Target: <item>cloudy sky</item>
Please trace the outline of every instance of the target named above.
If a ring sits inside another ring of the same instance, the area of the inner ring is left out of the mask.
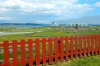
[[[100,0],[0,0],[0,23],[41,23],[45,24],[43,23],[49,24],[53,22],[53,21],[57,23],[83,23],[96,24],[100,24]]]

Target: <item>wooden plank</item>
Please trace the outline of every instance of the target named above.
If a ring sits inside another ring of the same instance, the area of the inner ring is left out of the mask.
[[[95,55],[97,55],[97,49],[98,45],[97,38],[98,38],[96,34],[95,36]]]
[[[86,57],[86,36],[84,36],[84,57]]]
[[[63,61],[64,59],[64,52],[63,41],[63,37],[60,37],[60,60]]]
[[[29,66],[32,66],[33,64],[33,47],[32,43],[33,45],[33,41],[34,40],[30,39],[28,41],[28,48],[29,54],[28,52],[29,58]]]
[[[71,55],[70,56],[72,60],[73,58],[73,36],[71,36],[70,39],[70,53]]]
[[[48,38],[49,48],[49,64],[52,64],[52,38]]]
[[[61,54],[60,45],[61,42],[59,38],[58,37],[58,41],[57,44],[58,42],[57,46],[59,47],[57,47],[58,51],[58,56]]]
[[[43,61],[43,65],[46,65],[46,38],[42,38],[42,51]]]
[[[5,41],[3,42],[4,46],[4,66],[10,66],[9,61],[9,42],[7,41]]]
[[[37,39],[35,39],[36,49],[36,66],[40,66],[40,41],[37,37]]]
[[[75,58],[79,57],[78,56],[78,38],[79,37],[75,36]]]
[[[18,44],[17,40],[13,40],[12,43],[13,55],[13,66],[18,66],[18,59],[17,56],[18,58],[17,51],[18,53],[17,48],[17,44]]]
[[[99,44],[99,55],[100,53],[100,34],[99,36],[99,40],[98,38]]]
[[[90,56],[90,35],[87,36],[88,40],[88,56]]]
[[[80,46],[80,58],[82,58],[82,36],[79,36],[79,40]]]
[[[91,38],[93,39],[91,39],[92,43],[92,55],[94,55],[94,36],[93,34]]]
[[[26,58],[25,45],[25,40],[24,39],[20,41],[21,49],[21,65],[24,66],[26,65]]]
[[[99,35],[97,35],[97,54],[99,54]]]
[[[58,62],[58,51],[59,53],[58,46],[58,38],[56,38],[58,37],[54,38],[54,42],[55,46],[54,44],[55,48],[55,62]]]
[[[66,54],[66,60],[68,60],[68,55],[69,57],[68,52],[69,52],[68,49],[68,41],[69,39],[67,35],[65,38],[66,46],[66,50],[65,48]]]

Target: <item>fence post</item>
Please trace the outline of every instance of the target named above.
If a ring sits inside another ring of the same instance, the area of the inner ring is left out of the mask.
[[[68,36],[66,36],[65,38],[66,46],[66,50],[65,48],[66,54],[66,60],[68,60],[68,55],[69,57],[68,52],[69,52],[68,49],[68,39],[69,41]]]
[[[17,53],[17,44],[18,44],[17,40],[13,40],[12,43],[13,55],[13,66],[18,66],[17,61],[18,63],[18,59],[17,56],[18,58]]]
[[[88,56],[90,56],[90,35],[87,36],[88,40]]]
[[[97,38],[98,38],[96,34],[95,36],[95,55],[97,55],[97,49],[98,45]]]
[[[55,47],[55,62],[58,62],[58,38],[56,38],[58,37],[54,38],[55,45],[54,43]]]
[[[21,48],[21,62],[22,66],[25,66],[26,64],[26,58],[25,45],[25,40],[21,40],[20,42]]]
[[[99,38],[99,34],[98,37],[98,49],[97,50],[99,55],[99,44],[100,46],[99,41],[100,43]]]
[[[100,34],[99,37],[99,41],[98,39],[99,43],[99,55],[100,53]]]
[[[80,49],[80,58],[82,58],[82,36],[79,37]]]
[[[92,37],[92,55],[94,55],[94,35],[92,35],[91,39]]]
[[[73,36],[71,36],[70,39],[70,54],[72,60],[73,58]]]
[[[62,62],[64,58],[64,51],[63,48],[64,50],[63,43],[63,39],[64,41],[63,37],[60,37],[60,58]]]
[[[36,66],[39,66],[40,64],[40,40],[39,39],[35,39],[36,47]]]
[[[99,35],[97,35],[97,52],[99,55]]]
[[[10,66],[9,61],[9,42],[7,41],[5,41],[3,42],[4,46],[4,66]]]
[[[42,51],[43,61],[43,65],[46,65],[46,38],[42,38]]]
[[[52,38],[48,38],[49,48],[49,64],[52,64]]]
[[[57,43],[58,48],[57,46],[58,52],[58,58],[60,56],[61,52],[60,46],[60,42],[61,42],[59,38],[58,41],[58,45]]]
[[[76,35],[75,40],[75,58],[77,58],[78,54],[78,37]]]
[[[33,42],[32,39],[29,39],[28,42],[28,48],[29,54],[28,52],[29,58],[29,66],[32,66],[33,64],[33,44],[32,46]]]
[[[86,36],[84,36],[84,57],[86,57]]]

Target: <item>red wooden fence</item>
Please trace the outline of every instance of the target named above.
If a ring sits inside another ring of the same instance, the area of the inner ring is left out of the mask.
[[[73,59],[78,57],[83,58],[81,57],[86,57],[87,54],[87,56],[100,54],[100,35],[89,35],[87,36],[73,36],[67,37],[69,36],[64,37],[48,38],[43,38],[42,40],[38,39],[32,40],[34,39],[29,39],[28,41],[22,40],[18,42],[17,40],[13,40],[12,42],[5,41],[2,43],[0,43],[0,51],[3,50],[3,53],[0,53],[1,54],[0,56],[4,56],[3,57],[0,62],[0,66],[19,66],[17,65],[25,66],[27,65],[32,66],[34,65],[39,66],[41,64],[46,65],[47,63],[52,64],[53,60],[54,62],[58,62],[59,59],[61,62],[65,60]],[[12,53],[12,56],[11,55]],[[12,58],[12,61],[11,59]]]

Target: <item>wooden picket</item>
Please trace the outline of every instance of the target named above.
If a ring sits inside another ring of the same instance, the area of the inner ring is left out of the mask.
[[[99,44],[99,55],[100,53],[100,34],[99,36],[99,40],[98,38]]]
[[[9,42],[8,41],[4,41],[4,65],[6,66],[10,66],[9,63]]]
[[[17,42],[18,44],[17,40],[13,40],[12,43],[13,55],[13,66],[18,66],[18,62],[17,64],[18,61],[17,50]]]
[[[72,60],[73,58],[73,36],[71,36],[70,39],[70,56]]]
[[[40,43],[39,45],[40,41],[41,40],[37,39],[35,40],[36,46],[36,65],[39,66],[40,64]]]
[[[25,54],[26,56],[25,49],[25,40],[21,40],[20,42],[21,46],[21,65],[24,66],[26,65],[26,58]]]
[[[69,40],[68,36],[66,37],[65,38],[65,43],[66,45],[65,50],[66,56],[66,60],[68,60],[68,55],[69,57],[68,52],[69,54],[68,47],[68,40]]]
[[[84,43],[84,57],[86,57],[86,36],[83,37]]]
[[[98,49],[99,51],[99,43],[98,39],[99,41],[99,36],[97,34],[97,54],[99,54]]]
[[[79,47],[80,51],[80,58],[82,58],[82,36],[79,36],[79,37],[80,49]]]
[[[92,55],[94,55],[94,36],[93,34],[91,38],[92,38],[91,42],[92,40]]]
[[[58,52],[59,54],[58,48],[58,46],[59,48],[58,43],[59,45],[58,40],[59,42],[58,38],[55,38],[54,41],[55,45],[54,43],[55,53],[55,62],[58,62]]]
[[[49,64],[52,64],[52,38],[48,38],[49,50]]]
[[[59,47],[60,51],[60,58],[62,62],[64,59],[64,55],[63,44],[63,37],[60,37],[60,49]]]
[[[35,66],[40,66],[40,64],[44,65],[48,64],[46,63],[52,64],[52,62],[58,62],[59,60],[62,61],[67,60],[68,62],[69,58],[72,59],[79,57],[81,58],[84,57],[92,55],[96,55],[100,54],[100,35],[89,35],[87,36],[74,36],[76,37],[72,36],[68,37],[69,36],[63,37],[50,38],[46,38],[38,39],[38,38],[34,40],[32,39],[27,40],[29,41],[23,40],[22,40],[18,42],[17,40],[13,40],[12,42],[6,41],[4,41],[4,42],[0,44],[0,47],[3,47],[4,51],[4,61],[0,66],[17,66],[19,65],[24,66],[28,65],[30,66],[37,65]],[[12,47],[12,56],[13,60],[12,61],[10,60],[9,59],[10,56],[9,56],[11,52],[10,50]],[[18,53],[22,56],[20,58],[19,60]],[[28,58],[26,58],[27,56],[26,50],[27,52],[28,51]],[[26,48],[29,49],[27,51],[26,49]],[[20,48],[20,50],[17,49]],[[47,48],[48,45],[48,50]]]
[[[78,37],[76,35],[75,40],[75,58],[79,57],[78,56]]]
[[[32,43],[33,43],[32,39],[29,39],[28,42],[28,47],[29,55],[28,53],[29,57],[29,66],[32,66],[34,61],[33,60],[33,47]]]
[[[90,56],[90,37],[91,39],[90,35],[87,36],[88,46],[87,44],[88,48],[87,50],[88,52],[88,56]]]
[[[46,38],[43,38],[42,41],[42,51],[43,53],[42,52],[43,60],[43,65],[46,65]]]
[[[98,50],[97,45],[98,45],[97,42],[97,35],[95,35],[95,55],[97,55],[97,48]]]

